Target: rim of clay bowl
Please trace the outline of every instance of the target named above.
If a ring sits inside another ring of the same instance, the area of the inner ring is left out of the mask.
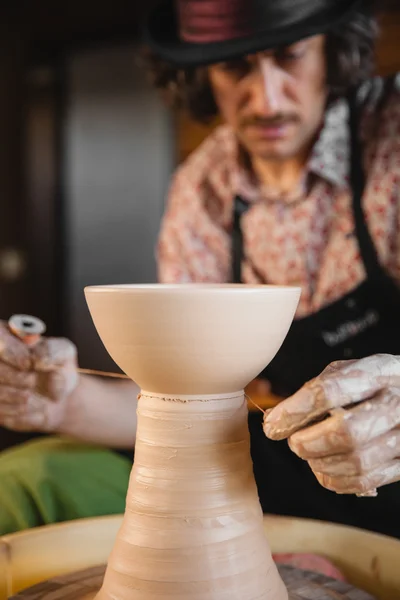
[[[142,291],[144,292],[152,290],[156,292],[161,292],[188,291],[192,292],[199,291],[206,291],[214,293],[224,292],[230,289],[234,289],[243,293],[248,293],[254,291],[267,291],[279,293],[283,291],[295,294],[301,293],[301,288],[298,286],[284,286],[268,284],[260,284],[256,285],[248,284],[238,284],[186,283],[180,284],[124,284],[90,285],[85,287],[83,291],[104,292],[109,292],[133,290],[138,292]]]

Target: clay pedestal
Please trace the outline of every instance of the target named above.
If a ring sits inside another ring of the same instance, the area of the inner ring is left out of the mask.
[[[110,558],[102,590],[97,596],[97,600],[148,600],[158,598],[169,600],[229,600],[236,598],[243,600],[285,600],[287,595],[274,563],[263,530],[262,516],[252,469],[247,421],[247,403],[242,393],[216,397],[159,397],[143,393],[139,401],[137,438],[134,465],[131,476],[123,524]]]

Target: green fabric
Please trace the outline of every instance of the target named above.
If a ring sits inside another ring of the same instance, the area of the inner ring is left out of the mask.
[[[0,535],[42,525],[82,518],[122,513],[125,508],[125,500],[131,467],[130,460],[108,450],[80,444],[60,438],[51,438],[38,439],[0,453]]]

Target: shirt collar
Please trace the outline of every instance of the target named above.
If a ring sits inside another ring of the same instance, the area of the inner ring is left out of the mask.
[[[337,101],[328,108],[325,114],[325,118],[324,125],[314,146],[311,154],[308,166],[308,170],[337,187],[343,188],[348,186],[350,170],[350,135],[348,123],[349,115],[348,103],[343,99]]]

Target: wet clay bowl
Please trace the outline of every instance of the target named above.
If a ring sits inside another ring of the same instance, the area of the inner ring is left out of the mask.
[[[282,344],[292,323],[301,293],[300,288],[286,286],[215,284],[196,284],[156,285],[126,285],[92,286],[85,288],[85,295],[91,316],[104,346],[116,364],[146,393],[183,396],[190,395],[214,395],[234,393],[244,389],[265,367],[275,356]]]
[[[6,600],[11,595],[45,580],[105,564],[122,521],[122,516],[88,519],[34,529],[0,538],[0,600]],[[329,523],[293,518],[266,516],[264,520],[265,531],[273,553],[316,553],[327,557],[336,564],[355,587],[362,588],[380,600],[400,600],[400,541],[361,530]],[[73,600],[89,600],[94,594],[89,590],[80,596],[75,596]],[[60,596],[55,596],[59,600],[65,600]],[[347,596],[338,596],[339,600]],[[39,595],[34,600],[41,600]],[[97,571],[97,578],[101,577]]]

